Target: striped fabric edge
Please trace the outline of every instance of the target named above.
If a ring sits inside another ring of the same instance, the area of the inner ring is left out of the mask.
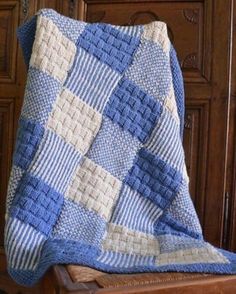
[[[110,222],[120,225],[124,226],[130,229],[151,234],[154,234],[154,227],[155,221],[162,215],[162,210],[159,208],[152,202],[149,199],[145,198],[135,191],[126,185],[124,185],[122,189],[114,211]]]
[[[8,218],[5,230],[5,245],[6,251],[8,258],[8,263],[11,268],[22,270],[35,270],[39,262],[43,245],[44,245],[46,238],[45,236],[38,232],[28,224],[25,224],[19,220],[15,218]]]
[[[143,25],[127,26],[116,26],[118,25],[114,26],[112,24],[113,28],[117,29],[121,31],[125,34],[129,35],[133,37],[141,37],[141,35],[143,32],[144,27]]]
[[[30,173],[42,179],[59,192],[64,194],[68,182],[70,177],[82,158],[82,156],[79,152],[75,150],[73,146],[67,143],[60,137],[50,130],[46,130],[46,137],[44,137],[34,158],[29,168]],[[55,171],[60,171],[55,175]]]
[[[70,74],[70,77],[66,80],[65,86],[72,92],[78,96],[92,107],[98,111],[98,112],[102,113],[106,103],[121,77],[118,73],[106,65],[99,62],[96,58],[88,54],[83,48],[77,48],[77,55],[75,58],[74,64],[72,67],[71,72],[73,72],[73,79]],[[96,93],[96,100],[94,97],[94,93]],[[107,92],[104,96],[104,89]]]
[[[164,160],[169,164],[180,172],[184,174],[184,152],[180,136],[179,127],[174,119],[168,111],[164,109],[158,123],[154,129],[149,139],[144,146],[146,148],[150,151],[155,155],[158,154],[158,156]],[[174,144],[171,142],[177,142]]]
[[[155,260],[154,256],[144,256],[140,255],[126,254],[113,251],[103,251],[99,257],[98,257],[97,261],[104,264],[109,264],[109,266],[116,267],[120,267],[127,268],[135,266],[152,266],[155,264]]]

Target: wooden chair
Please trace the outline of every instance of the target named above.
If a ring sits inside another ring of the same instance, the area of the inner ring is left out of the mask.
[[[212,294],[222,293],[229,294],[236,294],[236,276],[225,275],[221,275],[178,273],[170,273],[126,274],[108,274],[87,267],[72,265],[65,266],[61,265],[56,265],[48,272],[43,281],[43,293],[47,294],[52,293],[56,294],[79,293],[89,294],[96,293],[106,294],[117,293],[124,294],[135,293],[180,294],[199,294],[203,293]]]

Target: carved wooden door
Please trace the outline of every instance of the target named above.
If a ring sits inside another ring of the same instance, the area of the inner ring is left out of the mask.
[[[0,0],[0,145],[0,254],[3,259],[3,234],[6,193],[16,128],[23,95],[26,73],[21,52],[16,39],[16,28],[39,9],[45,7],[52,8],[65,15],[90,22],[105,22],[123,25],[130,25],[146,23],[156,20],[167,22],[169,35],[177,51],[184,77],[186,97],[186,111],[184,135],[184,144],[187,167],[190,178],[190,187],[193,200],[203,228],[205,238],[213,244],[236,250],[235,227],[235,187],[234,183],[235,177],[235,124],[236,92],[235,83],[231,78],[236,76],[231,63],[236,61],[236,49],[233,45],[233,32],[235,37],[235,24],[233,25],[233,0],[159,0],[155,1],[141,0],[38,0],[24,1],[16,0],[6,1]]]

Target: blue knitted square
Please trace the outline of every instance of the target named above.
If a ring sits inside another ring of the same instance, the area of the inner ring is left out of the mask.
[[[140,42],[139,38],[128,35],[117,29],[116,29],[109,25],[103,24],[88,24],[80,36],[77,42],[78,46],[83,48],[89,53],[95,56],[97,59],[111,67],[113,69],[122,74],[125,70],[131,63],[133,55]]]
[[[105,64],[100,62],[97,58],[87,52],[82,48],[78,47],[74,63],[68,75],[67,79],[65,83],[65,87],[69,89],[73,93],[85,102],[98,111],[102,113],[107,101],[111,95],[112,92],[121,78],[121,75]]]
[[[53,230],[53,235],[55,238],[62,239],[78,240],[81,242],[89,243],[91,245],[100,246],[101,244],[102,238],[105,232],[106,227],[106,223],[104,219],[94,212],[89,210],[77,203],[75,203],[69,200],[65,199],[62,211],[60,216]],[[90,228],[88,231],[88,227]]]
[[[113,123],[110,119],[104,118],[102,125],[98,134],[93,143],[93,144],[88,153],[87,156],[89,158],[99,165],[100,165],[109,172],[116,177],[122,181],[133,164],[133,161],[136,155],[137,151],[141,146],[140,142],[136,138],[131,136],[128,132],[122,130],[118,125]]]
[[[20,119],[19,124],[16,141],[15,149],[13,159],[13,164],[25,170],[27,169],[31,162],[34,156],[38,146],[43,136],[44,130],[44,129],[39,123],[29,120],[24,119]]]
[[[28,73],[28,77],[25,92],[24,100],[24,104],[22,110],[22,114],[25,118],[32,119],[37,121],[43,125],[45,124],[48,118],[49,113],[52,109],[52,106],[61,88],[61,84],[55,79],[51,76],[43,72],[38,69],[31,67],[29,67]]]
[[[104,115],[110,118],[113,122],[117,123],[120,127],[127,131],[132,135],[137,138],[143,143],[148,139],[160,116],[162,112],[162,106],[159,102],[155,100],[136,85],[130,81],[126,79],[122,79],[118,84],[112,95],[109,100],[104,111]]]
[[[35,177],[28,173],[26,173],[21,180],[21,182],[17,189],[15,197],[10,210],[10,216],[15,217],[25,223],[29,224],[37,230],[48,236],[56,222],[60,213],[63,203],[63,196],[48,185],[40,179]]]
[[[126,183],[133,189],[139,192],[143,196],[148,198],[158,205],[162,210],[169,206],[174,197],[176,196],[180,188],[182,179],[182,175],[168,164],[159,158],[143,148],[138,152],[138,153],[134,163],[125,180]]]
[[[44,134],[44,135],[29,169],[31,173],[35,176],[40,178],[56,190],[61,193],[65,193],[67,187],[71,177],[74,171],[80,163],[82,156],[73,146],[69,144],[65,141],[59,136],[50,130],[47,129]]]

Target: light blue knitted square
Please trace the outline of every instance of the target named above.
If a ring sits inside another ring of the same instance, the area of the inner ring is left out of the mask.
[[[85,102],[101,113],[102,113],[107,101],[122,76],[107,65],[101,62],[81,48],[77,48],[77,52],[76,54],[74,63],[68,75],[65,85],[67,88]]]
[[[63,239],[78,240],[85,243],[99,247],[102,241],[102,237],[105,233],[106,223],[104,219],[94,212],[87,209],[77,203],[75,203],[70,200],[65,199],[61,214],[54,228],[53,233],[53,238]],[[90,230],[87,230],[89,226]],[[67,216],[70,215],[70,218]]]
[[[109,172],[116,177],[122,181],[126,175],[133,164],[133,161],[136,154],[141,145],[139,141],[135,138],[131,136],[128,132],[124,132],[119,126],[115,124],[108,118],[104,118],[100,130],[89,151],[87,156],[96,163],[100,165]]]
[[[131,189],[128,185],[124,184],[121,191],[112,216],[111,221],[113,223],[129,228],[133,230],[139,231],[150,234],[154,234],[154,226],[160,215],[164,212],[156,206],[152,201],[146,198],[141,195],[136,191]]]
[[[82,156],[73,146],[69,144],[62,138],[49,129],[47,129],[35,155],[35,156],[29,168],[30,172],[34,175],[42,179],[52,187],[61,193],[65,193],[67,187],[70,179],[74,171],[81,162]]]
[[[49,114],[52,109],[52,105],[56,99],[57,95],[61,88],[61,84],[55,79],[51,76],[38,69],[31,67],[29,67],[27,82],[25,92],[24,100],[24,104],[22,110],[22,114],[25,118],[34,120],[38,122],[43,125],[46,123]],[[50,87],[50,91],[48,90]]]
[[[172,75],[170,66],[169,62],[169,58],[163,50],[161,46],[148,40],[142,40],[142,44],[137,50],[133,58],[133,62],[125,74],[126,77],[135,83],[144,91],[157,99],[162,101],[167,95],[170,89],[172,79]],[[155,51],[155,54],[150,53]]]

